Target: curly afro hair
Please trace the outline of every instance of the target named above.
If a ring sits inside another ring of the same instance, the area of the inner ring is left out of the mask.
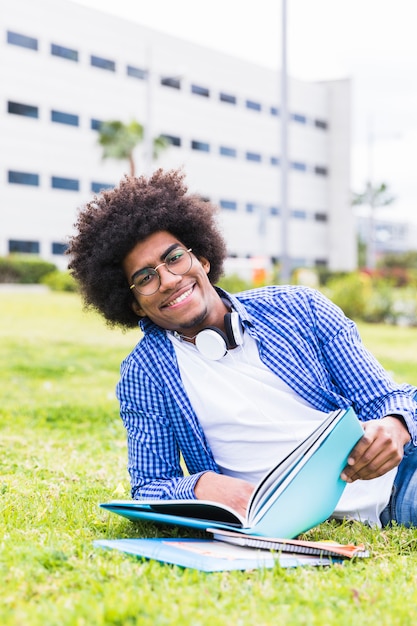
[[[223,273],[223,264],[227,254],[225,241],[219,230],[215,216],[217,208],[197,195],[190,195],[184,181],[184,174],[178,170],[164,171],[160,168],[149,177],[125,177],[116,188],[104,191],[81,209],[75,224],[76,234],[70,238],[68,252],[70,259],[69,269],[79,284],[86,307],[94,309],[103,315],[109,325],[130,328],[137,327],[138,319],[132,308],[133,297],[122,268],[122,262],[135,245],[157,231],[168,231],[187,247],[192,248],[196,257],[206,257],[210,262],[209,280],[214,285]]]

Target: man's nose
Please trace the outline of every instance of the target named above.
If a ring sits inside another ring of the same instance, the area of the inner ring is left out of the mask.
[[[160,290],[165,290],[172,289],[172,287],[179,283],[181,279],[181,275],[176,275],[170,272],[167,268],[165,264],[158,268],[160,279]]]

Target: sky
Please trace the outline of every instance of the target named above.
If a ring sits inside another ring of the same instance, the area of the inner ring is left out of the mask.
[[[417,143],[417,6],[416,0],[286,0],[287,67],[289,75],[305,80],[327,80],[350,77],[352,81],[352,191],[363,191],[367,179],[377,184],[385,181],[396,200],[385,212],[417,221],[417,159],[415,155]],[[106,0],[75,0],[80,4],[115,15],[189,41],[274,69],[281,68],[282,30],[282,0]]]

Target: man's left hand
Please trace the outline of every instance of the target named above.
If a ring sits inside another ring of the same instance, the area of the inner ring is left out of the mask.
[[[404,445],[410,441],[410,434],[402,419],[394,416],[389,415],[381,419],[368,421],[363,423],[364,435],[353,449],[349,457],[347,465],[341,474],[341,478],[349,483],[359,479],[368,480],[382,475],[399,465],[403,457]]]

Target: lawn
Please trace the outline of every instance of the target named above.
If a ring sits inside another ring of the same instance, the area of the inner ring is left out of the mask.
[[[323,568],[280,569],[208,574],[93,548],[94,539],[136,536],[172,536],[176,530],[144,523],[136,525],[100,509],[97,503],[116,497],[129,497],[125,439],[114,394],[120,362],[138,340],[138,331],[123,332],[109,329],[95,314],[84,312],[76,294],[0,294],[1,386],[0,425],[1,557],[0,623],[4,626],[84,626],[177,625],[186,626],[339,625],[373,624],[390,626],[414,624],[417,599],[417,531],[398,528],[380,531],[357,524],[328,522],[305,534],[309,538],[364,543],[371,552],[371,559]],[[416,329],[360,325],[364,342],[397,379],[417,384]]]

